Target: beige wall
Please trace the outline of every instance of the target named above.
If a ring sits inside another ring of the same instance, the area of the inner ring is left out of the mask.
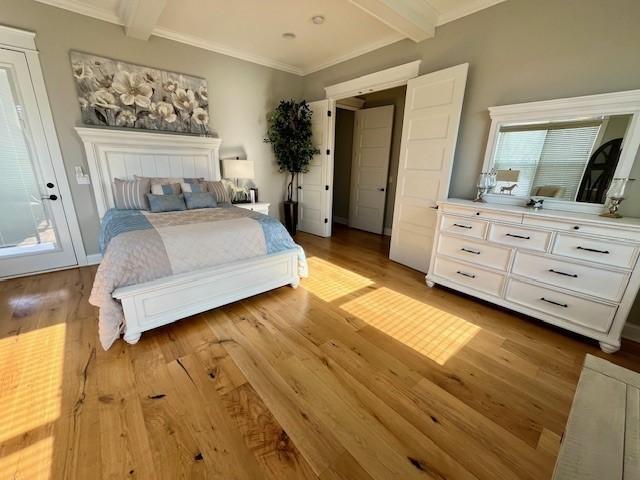
[[[450,191],[451,196],[469,198],[473,197],[475,180],[481,168],[490,123],[487,108],[491,106],[592,94],[640,88],[640,56],[637,49],[640,44],[640,0],[509,0],[495,6],[439,27],[435,37],[417,44],[407,40],[402,41],[307,76],[304,80],[304,95],[309,101],[324,97],[324,87],[369,73],[418,59],[422,60],[420,73],[426,73],[469,61],[470,66]],[[640,300],[629,318],[640,324]],[[640,169],[637,161],[635,171]]]
[[[391,229],[393,220],[393,213],[395,198],[397,174],[403,121],[406,90],[406,86],[402,86],[395,88],[372,93],[362,96],[365,101],[364,108],[371,108],[388,105],[394,105],[394,115],[390,156],[388,179],[386,194],[384,225],[384,229]]]
[[[277,215],[284,191],[284,175],[278,173],[269,144],[262,143],[266,127],[266,114],[282,98],[300,98],[303,78],[247,62],[153,36],[148,42],[125,37],[122,27],[27,0],[1,0],[0,5],[0,24],[35,31],[46,85],[84,242],[88,254],[98,253],[99,222],[90,185],[77,185],[73,171],[75,165],[81,165],[88,171],[82,147],[73,127],[80,124],[80,112],[70,68],[69,50],[78,50],[121,60],[203,77],[208,80],[210,100],[210,124],[223,140],[221,153],[223,157],[243,152],[255,162],[256,176],[255,182],[260,189],[260,200],[272,203],[272,213]]]
[[[355,112],[338,108],[336,112],[335,139],[334,162],[333,191],[333,217],[339,217],[343,220],[348,219],[349,215],[350,184],[351,178],[352,152],[353,143],[354,123]]]

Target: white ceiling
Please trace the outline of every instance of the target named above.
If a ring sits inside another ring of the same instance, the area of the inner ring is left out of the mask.
[[[329,66],[406,38],[417,41],[434,36],[435,27],[498,3],[505,0],[224,0],[36,0],[44,3],[125,26],[126,34],[145,40],[150,34],[171,39],[300,75],[305,75]],[[310,19],[315,15],[322,15],[326,19],[323,25],[315,25]],[[281,36],[286,32],[295,33],[296,39],[286,39]]]

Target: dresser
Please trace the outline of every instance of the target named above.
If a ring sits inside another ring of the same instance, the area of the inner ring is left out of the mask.
[[[242,203],[234,204],[234,206],[245,209],[258,212],[265,215],[269,215],[269,210],[270,204],[262,202],[257,202],[255,203]]]
[[[547,210],[534,210],[521,206],[471,202],[467,200],[450,199],[438,203],[438,218],[429,271],[426,277],[428,286],[439,284],[519,312],[599,341],[602,350],[611,354],[619,349],[621,333],[640,286],[640,218],[608,219],[597,215]]]

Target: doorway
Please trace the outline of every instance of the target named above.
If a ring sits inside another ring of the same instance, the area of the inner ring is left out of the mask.
[[[337,101],[336,108],[335,143],[333,179],[333,222],[377,234],[391,236],[395,198],[406,90],[406,85],[396,87]]]

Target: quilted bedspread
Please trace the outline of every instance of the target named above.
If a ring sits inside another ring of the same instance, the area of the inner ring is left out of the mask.
[[[277,219],[238,207],[223,207],[159,213],[134,210],[109,210],[103,219],[100,242],[103,259],[97,271],[89,301],[93,305],[99,307],[99,337],[105,351],[117,340],[126,326],[120,303],[111,296],[117,288],[141,283],[176,274],[185,273],[240,260],[294,249],[298,252],[300,277],[307,277],[307,266],[304,252],[293,240],[284,227]]]

